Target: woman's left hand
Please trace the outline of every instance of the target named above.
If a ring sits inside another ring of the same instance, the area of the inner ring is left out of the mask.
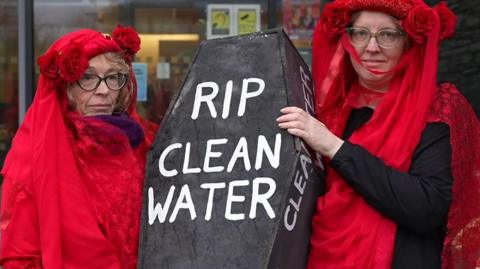
[[[280,128],[285,129],[291,134],[301,138],[314,150],[323,156],[327,156],[331,159],[336,153],[344,142],[344,141],[335,135],[321,122],[303,110],[297,107],[286,107],[280,110],[284,114],[276,119]]]

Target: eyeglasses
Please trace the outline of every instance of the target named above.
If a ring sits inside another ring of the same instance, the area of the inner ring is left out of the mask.
[[[124,87],[128,80],[128,75],[120,73],[108,75],[103,78],[95,74],[85,73],[82,78],[77,81],[78,86],[82,89],[86,91],[93,91],[97,89],[102,81],[104,81],[106,85],[110,90],[117,91]]]
[[[387,49],[395,47],[400,44],[406,34],[403,31],[395,29],[382,29],[375,33],[372,33],[368,28],[362,27],[348,27],[346,30],[348,34],[349,39],[352,45],[356,47],[363,47],[367,45],[370,41],[372,37],[375,37],[377,44],[382,48]]]

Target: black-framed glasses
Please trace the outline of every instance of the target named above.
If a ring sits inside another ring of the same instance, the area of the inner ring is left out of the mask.
[[[126,74],[119,73],[108,75],[104,77],[100,77],[98,74],[85,73],[82,78],[77,81],[78,86],[82,89],[86,91],[93,91],[97,89],[102,81],[104,81],[107,87],[111,90],[117,91],[124,87],[128,80],[128,75]]]
[[[362,27],[348,27],[346,30],[348,34],[349,39],[352,45],[356,47],[363,47],[367,45],[370,41],[373,36],[375,38],[377,43],[381,48],[388,49],[398,46],[404,38],[405,34],[403,31],[396,29],[382,29],[375,33],[372,33],[368,28]]]

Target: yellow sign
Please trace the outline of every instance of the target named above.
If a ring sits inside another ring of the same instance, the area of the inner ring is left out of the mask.
[[[238,34],[246,34],[254,32],[258,31],[256,27],[257,23],[257,14],[256,10],[250,9],[242,9],[244,10],[239,10],[237,15],[238,21],[237,19],[238,30]]]
[[[229,10],[227,9],[214,9],[211,14],[212,24],[212,34],[217,35],[229,35],[230,29],[230,17]]]

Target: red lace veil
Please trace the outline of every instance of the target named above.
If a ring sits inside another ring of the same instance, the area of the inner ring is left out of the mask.
[[[127,114],[143,128],[145,139],[135,150],[130,147],[128,138],[119,128],[92,117],[82,117],[73,111],[69,111],[66,86],[79,79],[88,66],[88,59],[107,52],[121,53],[129,66],[140,45],[138,34],[131,28],[118,26],[111,36],[92,30],[81,30],[67,34],[56,41],[38,61],[41,72],[35,97],[16,135],[2,171],[4,178],[1,229],[8,227],[11,212],[15,213],[15,204],[22,191],[34,197],[38,220],[32,220],[32,226],[14,228],[28,230],[38,229],[42,268],[136,268],[141,198],[146,153],[151,143],[157,126],[140,118],[136,111],[136,82],[132,71],[129,78],[133,82],[129,87],[131,101],[126,110]],[[35,242],[35,238],[30,238],[27,243]]]
[[[436,86],[439,42],[453,35],[456,18],[443,2],[433,8],[428,7],[422,0],[338,0],[325,5],[320,21],[315,30],[313,40],[313,76],[315,81],[317,117],[337,135],[341,135],[352,107],[348,101],[357,76],[350,62],[350,56],[361,65],[359,57],[348,41],[345,31],[354,12],[362,10],[380,11],[391,15],[401,20],[403,28],[409,38],[409,47],[404,53],[398,65],[391,71],[394,75],[389,89],[376,108],[371,120],[354,133],[348,141],[362,146],[389,165],[402,171],[408,171],[416,145],[427,122],[442,121],[450,125],[452,152],[452,171],[454,176],[453,199],[449,214],[448,229],[443,256],[443,267],[448,268],[472,268],[480,254],[480,166],[480,129],[478,119],[467,102],[452,85]],[[309,267],[329,268],[326,264],[335,264],[337,258],[346,264],[344,253],[348,252],[353,264],[361,264],[363,268],[390,268],[393,255],[396,224],[373,209],[343,181],[334,170],[329,169],[327,180],[330,195],[320,199],[317,205],[319,209],[313,220],[312,250],[309,263]],[[328,238],[329,244],[327,248],[319,238]],[[354,234],[368,235],[359,240]],[[323,259],[322,263],[315,264],[318,259]],[[379,71],[370,70],[373,74]],[[330,223],[324,220],[335,220]]]

